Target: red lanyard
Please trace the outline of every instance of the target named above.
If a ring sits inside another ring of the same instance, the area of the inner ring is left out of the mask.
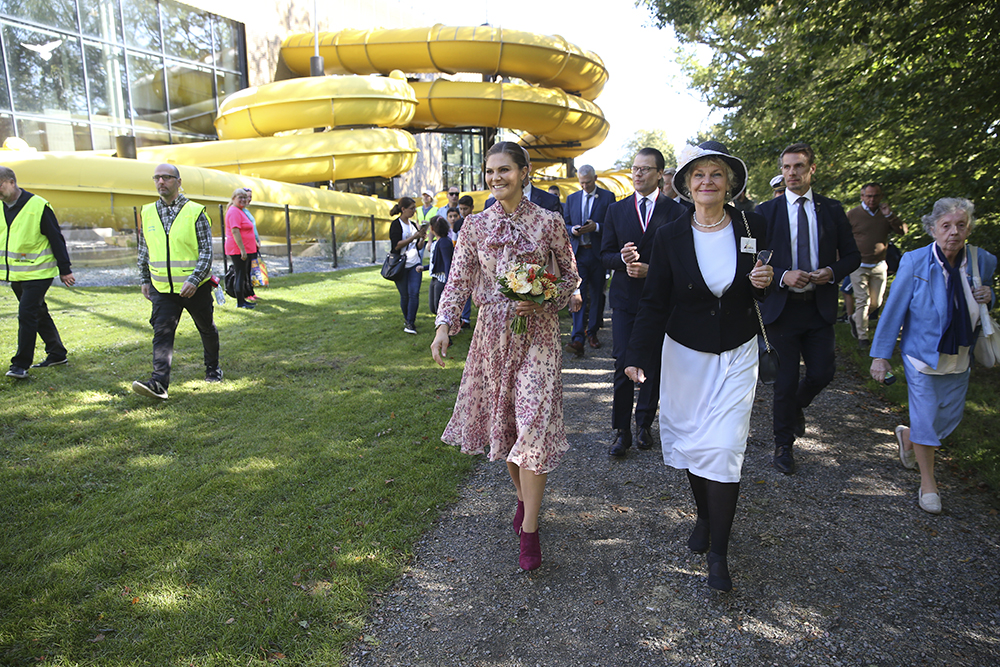
[[[640,209],[640,199],[646,199],[637,193],[634,203],[636,210],[643,232],[645,232],[652,214],[653,209],[656,203],[647,201],[647,211],[644,219]]]

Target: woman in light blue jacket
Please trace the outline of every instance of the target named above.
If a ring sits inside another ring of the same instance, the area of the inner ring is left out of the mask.
[[[881,383],[892,369],[889,361],[901,329],[901,348],[909,401],[910,427],[899,425],[895,429],[901,463],[907,468],[919,467],[922,479],[917,501],[922,510],[935,514],[941,513],[941,502],[934,474],[935,450],[962,420],[969,379],[970,357],[978,333],[981,304],[992,304],[992,277],[997,265],[997,257],[982,249],[977,249],[979,270],[984,286],[976,289],[971,284],[972,270],[965,241],[974,226],[973,205],[968,199],[944,198],[935,202],[932,212],[922,218],[924,229],[935,241],[930,245],[904,254],[870,348],[872,377]]]

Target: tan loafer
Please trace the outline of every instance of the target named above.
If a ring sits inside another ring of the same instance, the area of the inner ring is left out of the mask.
[[[903,433],[907,427],[903,425],[898,425],[895,429],[895,434],[898,444],[899,458],[904,468],[913,470],[917,468],[915,453],[912,448],[908,451],[904,449]]]
[[[936,493],[924,494],[923,495],[922,490],[918,490],[918,503],[921,509],[932,514],[940,514],[942,510],[940,495]]]

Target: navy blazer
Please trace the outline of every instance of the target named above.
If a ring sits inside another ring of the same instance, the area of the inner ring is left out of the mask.
[[[443,273],[447,277],[450,272],[450,267],[452,262],[454,251],[454,245],[449,237],[441,237],[435,244],[435,249],[432,258],[435,273]]]
[[[608,209],[616,200],[613,192],[597,187],[594,193],[595,199],[592,204],[590,219],[598,224],[598,230],[590,233],[592,245],[600,251],[604,223]],[[572,234],[572,227],[585,225],[587,221],[582,219],[582,200],[584,193],[580,190],[569,195],[564,206],[564,217],[573,250],[576,254],[581,238]]]
[[[918,359],[935,369],[940,361],[938,347],[947,322],[947,294],[945,277],[933,254],[934,242],[927,246],[904,253],[877,326],[870,349],[870,355],[874,358],[890,359],[902,329],[900,346],[902,353]],[[977,252],[980,275],[984,286],[991,286],[993,274],[997,267],[997,257],[979,247]],[[967,276],[972,276],[971,260],[966,267]]]
[[[559,198],[541,189],[537,186],[532,184],[531,192],[528,200],[543,208],[562,215],[562,210]],[[484,210],[489,208],[495,203],[495,199],[492,195],[485,201]]]
[[[601,257],[605,268],[614,270],[608,294],[608,300],[612,308],[624,310],[633,314],[637,312],[645,279],[629,277],[621,257],[621,248],[630,241],[635,244],[640,256],[640,262],[649,263],[655,233],[659,227],[684,214],[689,209],[658,193],[646,232],[642,230],[635,204],[636,198],[635,193],[612,204],[607,212],[602,238]]]
[[[725,206],[732,220],[731,228],[716,233],[732,235],[737,259],[733,282],[720,298],[714,295],[708,287],[697,260],[690,208],[686,214],[659,228],[655,233],[650,264],[624,365],[647,369],[655,366],[661,354],[664,333],[690,349],[715,354],[734,349],[756,336],[760,329],[754,306],[754,300],[763,301],[771,287],[761,290],[753,287],[748,277],[756,262],[756,252],[740,252],[741,240],[747,236],[747,223],[758,250],[765,249],[767,223],[762,217],[751,212],[746,214],[746,225],[741,213],[733,207]]]
[[[839,201],[821,196],[814,192],[814,202],[819,236],[818,243],[819,268],[831,267],[835,277],[830,283],[815,286],[817,308],[822,318],[831,325],[835,322],[838,306],[838,285],[844,278],[859,267],[861,260],[849,221],[843,208]],[[781,196],[759,204],[755,211],[767,220],[767,239],[765,247],[772,250],[771,264],[774,270],[774,288],[761,307],[764,324],[772,324],[781,314],[787,301],[788,289],[781,286],[780,280],[785,271],[792,269],[792,255],[786,197]]]

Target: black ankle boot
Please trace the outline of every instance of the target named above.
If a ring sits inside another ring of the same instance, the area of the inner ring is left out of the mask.
[[[711,588],[725,592],[732,590],[732,582],[728,567],[727,557],[710,551],[707,558],[708,568],[708,584]]]
[[[687,542],[688,547],[692,552],[700,554],[708,551],[710,543],[710,531],[708,522],[700,518],[698,518],[690,536]]]

